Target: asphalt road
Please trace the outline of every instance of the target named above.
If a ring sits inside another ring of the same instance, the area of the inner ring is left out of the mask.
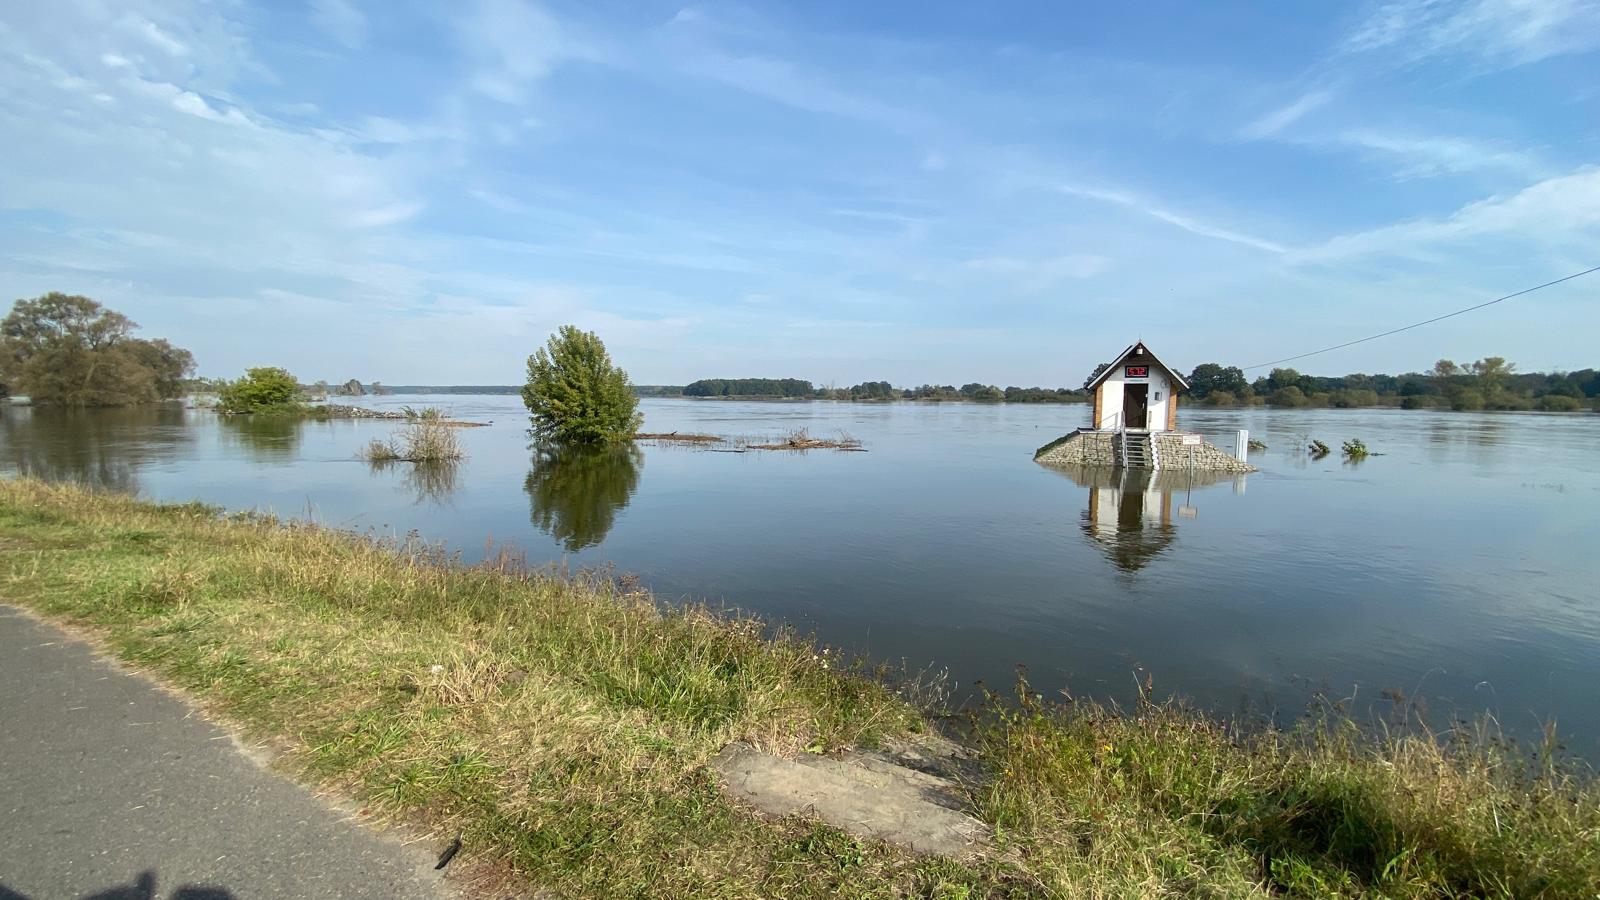
[[[176,698],[92,652],[85,644],[8,606],[0,605],[0,900],[76,898],[103,900],[252,900],[256,898],[438,898],[456,895],[434,869],[436,848],[407,848],[394,838],[371,831],[297,785],[261,767],[237,747],[229,735]]]

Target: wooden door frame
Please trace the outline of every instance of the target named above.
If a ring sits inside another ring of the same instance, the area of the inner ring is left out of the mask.
[[[1148,407],[1150,388],[1148,384],[1137,384],[1125,383],[1123,391],[1123,428],[1148,429],[1149,413]],[[1129,413],[1131,400],[1137,395],[1139,399],[1139,419],[1138,424],[1134,424]]]

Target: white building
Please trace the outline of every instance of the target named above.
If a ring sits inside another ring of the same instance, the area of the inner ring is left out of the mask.
[[[1175,431],[1179,393],[1189,388],[1181,375],[1164,365],[1141,341],[1123,350],[1087,387],[1094,393],[1092,427],[1099,431],[1144,430],[1152,432]]]

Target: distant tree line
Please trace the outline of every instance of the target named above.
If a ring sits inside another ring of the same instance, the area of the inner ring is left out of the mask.
[[[811,382],[799,379],[746,378],[742,379],[702,379],[685,386],[682,392],[684,396],[695,397],[801,398],[811,398],[815,392]]]
[[[1503,357],[1488,357],[1463,365],[1442,358],[1427,371],[1397,375],[1356,373],[1337,377],[1305,375],[1291,368],[1276,368],[1252,381],[1239,368],[1210,363],[1198,365],[1189,376],[1189,400],[1214,406],[1263,405],[1288,408],[1313,407],[1345,408],[1387,406],[1414,409],[1575,411],[1600,407],[1600,372],[1592,368],[1566,373],[1518,373]]]
[[[962,386],[925,384],[916,387],[900,388],[887,381],[866,381],[849,387],[815,386],[809,381],[798,379],[703,379],[682,388],[666,386],[634,386],[635,393],[642,397],[680,396],[761,399],[815,399],[849,401],[896,401],[900,400],[1035,403],[1067,403],[1086,402],[1088,395],[1081,391],[1063,388],[1022,387],[1012,386],[1006,388],[974,382]]]

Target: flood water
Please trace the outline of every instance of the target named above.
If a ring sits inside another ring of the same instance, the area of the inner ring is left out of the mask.
[[[615,566],[670,600],[693,599],[739,607],[879,660],[948,671],[951,685],[1008,687],[1023,662],[1035,689],[1128,702],[1141,678],[1217,712],[1293,717],[1320,693],[1375,716],[1384,691],[1423,701],[1432,720],[1492,711],[1508,731],[1526,737],[1555,720],[1573,751],[1600,760],[1600,463],[1600,416],[1379,411],[1182,410],[1179,424],[1230,450],[1239,427],[1270,445],[1250,458],[1261,473],[1216,479],[1168,469],[1155,478],[1054,470],[1031,462],[1034,449],[1086,421],[1084,406],[643,401],[646,430],[773,436],[804,426],[815,436],[846,430],[870,452],[720,452],[651,445],[603,455],[538,455],[528,449],[525,412],[516,396],[369,397],[371,406],[434,405],[493,426],[460,431],[471,457],[453,470],[373,469],[353,457],[370,438],[389,434],[393,421],[255,422],[176,408],[68,413],[8,408],[0,432],[0,471],[93,481],[158,499],[202,501],[314,520],[332,526],[445,540],[473,559],[489,545],[513,544],[535,562]],[[1352,436],[1380,454],[1358,464],[1341,462],[1336,447]],[[1314,461],[1298,450],[1309,435],[1335,446],[1336,454]]]

